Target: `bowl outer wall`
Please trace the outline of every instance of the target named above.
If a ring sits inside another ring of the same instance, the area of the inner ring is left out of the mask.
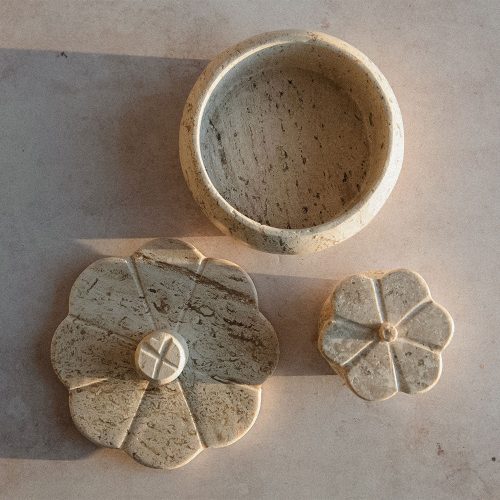
[[[371,60],[357,49],[343,41],[325,34],[298,30],[288,30],[260,34],[244,41],[222,52],[211,61],[197,80],[188,97],[182,117],[179,136],[179,149],[181,165],[185,179],[195,199],[207,217],[224,233],[234,237],[262,251],[280,254],[303,254],[318,251],[338,243],[354,235],[370,222],[386,201],[395,185],[401,169],[404,150],[404,131],[401,113],[395,95],[385,77]],[[308,228],[294,229],[277,228],[261,224],[238,211],[223,198],[213,184],[204,166],[199,142],[201,121],[206,105],[219,82],[242,60],[257,52],[275,45],[297,43],[315,43],[334,51],[341,52],[363,68],[377,85],[384,98],[389,126],[389,141],[386,161],[379,177],[370,190],[348,210],[339,216],[325,223]]]

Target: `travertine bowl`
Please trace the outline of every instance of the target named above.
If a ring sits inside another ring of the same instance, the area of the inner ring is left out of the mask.
[[[388,197],[398,177],[403,157],[403,126],[399,108],[390,86],[379,70],[365,55],[343,41],[323,34],[298,31],[285,31],[261,34],[223,52],[209,64],[196,83],[186,103],[180,131],[180,155],[184,175],[195,198],[209,218],[223,231],[261,250],[276,253],[304,253],[323,249],[355,234],[373,218]]]

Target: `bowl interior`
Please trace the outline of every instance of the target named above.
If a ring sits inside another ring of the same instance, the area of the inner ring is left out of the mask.
[[[202,114],[199,140],[202,160],[213,185],[231,206],[253,220],[269,226],[293,229],[313,227],[335,219],[368,194],[383,172],[388,152],[389,125],[385,100],[375,80],[354,58],[335,48],[311,43],[298,42],[279,44],[259,50],[232,67],[222,78],[209,97]]]

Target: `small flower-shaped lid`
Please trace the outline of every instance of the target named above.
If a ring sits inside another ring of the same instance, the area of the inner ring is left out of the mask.
[[[441,352],[448,345],[453,333],[453,320],[445,309],[432,300],[428,286],[421,276],[409,270],[396,270],[386,273],[371,273],[354,275],[342,281],[327,300],[322,312],[318,345],[320,351],[335,371],[342,376],[357,395],[367,400],[385,400],[399,391],[411,394],[424,392],[432,388],[438,381],[442,367]]]
[[[130,258],[106,258],[93,263],[79,277],[71,290],[68,315],[56,330],[52,343],[52,362],[56,373],[69,390],[71,415],[77,428],[94,443],[107,447],[120,448],[145,465],[158,468],[175,468],[187,463],[206,447],[221,447],[233,443],[244,435],[254,423],[260,409],[261,385],[275,368],[278,356],[278,341],[272,326],[259,311],[255,288],[249,276],[240,268],[230,262],[205,258],[193,247],[179,240],[154,240]]]

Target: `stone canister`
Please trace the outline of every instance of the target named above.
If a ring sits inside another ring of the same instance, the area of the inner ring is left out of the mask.
[[[263,251],[288,254],[298,254],[321,250],[349,238],[369,223],[386,201],[398,178],[403,158],[403,127],[401,114],[394,94],[382,73],[365,55],[345,42],[324,34],[293,30],[260,34],[223,52],[208,65],[194,86],[185,105],[180,131],[180,158],[185,178],[194,197],[204,212],[219,229]]]

